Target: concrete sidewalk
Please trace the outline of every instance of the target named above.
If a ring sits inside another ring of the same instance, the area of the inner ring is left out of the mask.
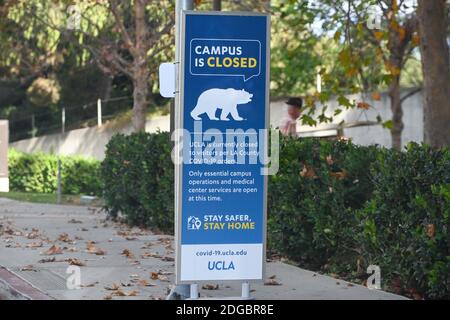
[[[48,299],[165,299],[173,283],[174,260],[173,236],[159,235],[137,228],[131,228],[106,220],[106,215],[97,208],[26,203],[0,198],[0,266],[5,268],[0,270],[0,299],[16,298]],[[279,262],[268,262],[267,267],[267,275],[275,278],[270,281],[272,285],[256,284],[252,285],[252,295],[257,299],[356,299],[360,300],[401,299],[406,298],[381,291],[369,290],[364,287],[318,274]],[[239,283],[211,284],[204,285],[200,292],[202,297],[227,297],[240,295],[240,287]],[[69,290],[66,285],[66,280],[70,275],[65,272],[70,265],[80,265],[82,288],[77,290]]]

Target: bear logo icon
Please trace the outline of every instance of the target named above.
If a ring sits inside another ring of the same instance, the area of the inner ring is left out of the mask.
[[[216,110],[221,109],[222,111],[220,116],[220,121],[230,121],[228,117],[230,114],[235,121],[240,121],[245,120],[238,115],[237,104],[246,104],[252,101],[253,94],[250,93],[244,90],[237,90],[232,88],[224,89],[213,88],[205,91],[200,94],[195,107],[191,112],[191,117],[195,120],[201,120],[200,115],[206,113],[210,120],[219,120],[216,116]]]

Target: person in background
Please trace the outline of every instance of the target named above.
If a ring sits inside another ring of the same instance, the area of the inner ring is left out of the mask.
[[[287,115],[282,121],[279,128],[281,133],[286,136],[290,136],[295,137],[297,134],[297,120],[301,114],[301,110],[303,103],[302,99],[298,97],[290,97],[286,102],[288,107],[287,111]]]

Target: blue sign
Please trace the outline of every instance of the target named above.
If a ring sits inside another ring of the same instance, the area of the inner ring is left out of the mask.
[[[210,13],[189,11],[183,13],[183,30],[181,54],[181,126],[184,130],[183,141],[183,161],[180,172],[178,229],[177,282],[188,282],[208,280],[262,280],[265,252],[266,198],[266,176],[262,175],[267,142],[266,133],[268,118],[268,80],[269,16],[240,13]]]

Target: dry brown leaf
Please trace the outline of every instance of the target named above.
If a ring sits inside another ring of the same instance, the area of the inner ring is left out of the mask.
[[[30,243],[25,246],[28,248],[36,248],[41,247],[43,246],[43,242],[32,242],[34,243]]]
[[[134,254],[128,249],[124,249],[121,254],[128,258],[132,259],[133,257],[134,259]]]
[[[34,265],[29,265],[25,266],[21,268],[20,267],[20,271],[36,271],[33,266]]]
[[[150,274],[150,278],[153,280],[158,280],[159,276],[158,272],[151,272]]]
[[[105,251],[99,248],[95,247],[94,243],[96,242],[91,241],[87,241],[86,244],[86,252],[91,254],[100,255],[105,255],[106,253]]]
[[[334,161],[331,155],[329,155],[326,157],[326,161],[329,166],[330,164],[330,166],[334,164]]]
[[[71,265],[81,266],[85,266],[85,263],[78,259],[74,258],[70,258],[65,260]]]
[[[282,284],[274,279],[270,279],[264,283],[264,285],[269,286],[275,286],[282,285]]]
[[[147,287],[156,286],[156,284],[151,283],[144,279],[139,279],[137,282],[137,283],[139,286],[143,286]]]
[[[330,176],[335,178],[339,180],[342,180],[346,178],[347,174],[345,170],[344,171],[336,172],[330,172]]]
[[[66,233],[64,233],[60,235],[59,234],[58,241],[67,242],[73,242],[70,239],[68,234]]]
[[[172,257],[168,256],[165,256],[161,258],[162,261],[166,261],[171,262],[176,260]]]
[[[170,282],[169,278],[168,277],[163,275],[159,275],[158,278],[160,281],[165,282]]]
[[[49,249],[42,253],[45,255],[52,255],[61,254],[63,253],[63,249],[55,245],[52,245]]]
[[[138,292],[140,291],[134,290],[127,292],[120,289],[117,290],[112,293],[112,295],[121,296],[136,296],[140,293]]]
[[[47,263],[56,262],[56,258],[54,257],[50,258],[47,258],[39,260],[38,263]]]
[[[86,288],[89,287],[93,287],[99,283],[98,281],[88,284],[79,286],[82,287]]]
[[[77,224],[81,224],[82,222],[82,221],[74,219],[72,219],[68,221],[68,223]]]
[[[433,224],[428,224],[426,230],[426,232],[427,236],[431,238],[434,237],[435,233],[435,225]]]
[[[141,256],[141,258],[155,258],[159,259],[163,257],[162,256],[158,254],[150,252],[144,252]]]
[[[107,290],[111,291],[115,291],[119,289],[121,287],[118,284],[114,283],[112,285],[108,287],[109,286],[103,287]]]
[[[303,169],[299,173],[301,177],[310,179],[314,179],[317,178],[317,177],[314,170],[311,166],[304,165]]]
[[[372,99],[375,101],[380,101],[381,99],[381,94],[378,92],[373,92],[372,95]]]
[[[210,284],[204,284],[202,287],[202,289],[207,290],[218,290],[219,288],[219,284],[214,284],[216,285]]]
[[[366,110],[370,109],[370,105],[368,103],[364,102],[358,102],[357,104],[357,108],[360,109]]]

